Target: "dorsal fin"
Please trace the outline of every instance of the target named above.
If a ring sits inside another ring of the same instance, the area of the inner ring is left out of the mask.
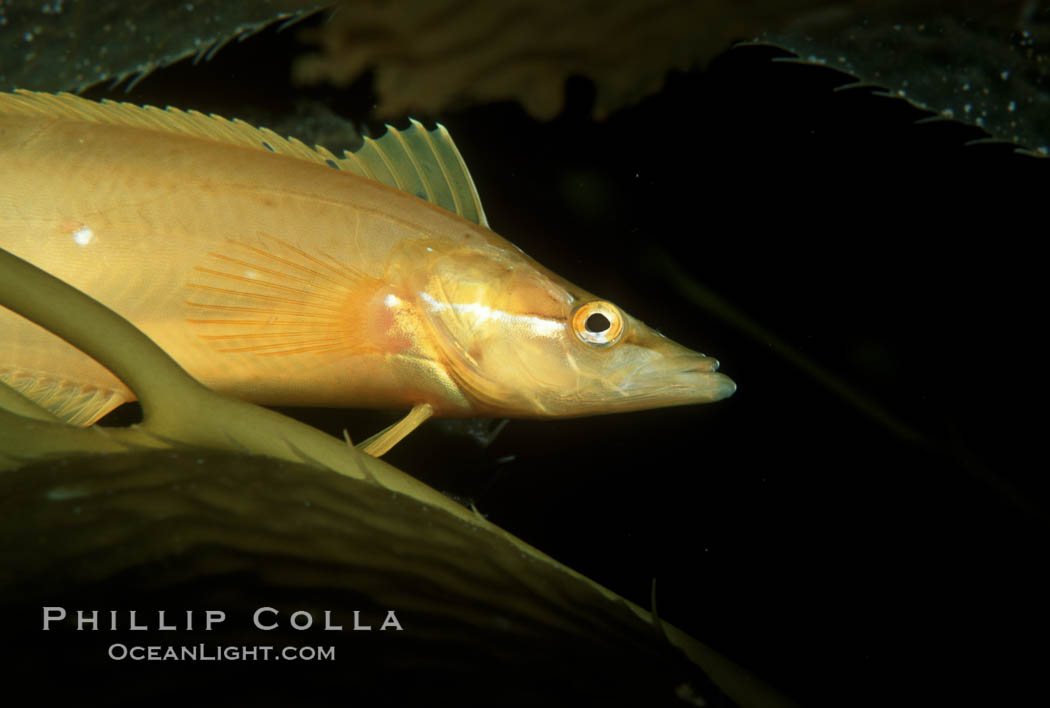
[[[13,93],[0,93],[0,115],[20,115],[63,118],[74,120],[127,126],[196,137],[271,152],[341,169],[410,193],[482,226],[488,226],[476,189],[460,154],[447,130],[440,124],[432,131],[427,131],[418,121],[412,120],[409,128],[403,131],[387,126],[387,132],[378,139],[365,138],[363,147],[353,153],[345,152],[341,159],[322,146],[311,148],[295,138],[283,138],[269,129],[255,127],[243,121],[169,107],[165,109],[107,100],[98,103],[66,93],[54,94],[20,90]]]
[[[340,162],[342,168],[413,194],[480,225],[489,227],[478,194],[465,164],[448,131],[440,124],[432,131],[428,131],[417,120],[411,120],[409,128],[401,132],[387,124],[387,132],[378,139],[365,138],[363,146],[355,153],[345,152]]]

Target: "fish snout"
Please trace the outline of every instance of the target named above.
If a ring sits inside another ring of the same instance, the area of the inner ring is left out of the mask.
[[[701,364],[695,364],[693,368],[678,373],[674,378],[677,385],[690,392],[691,396],[698,402],[716,401],[731,397],[735,392],[737,387],[734,381],[726,375],[716,372],[718,361],[712,358],[709,362]]]
[[[712,392],[712,400],[721,400],[730,397],[736,392],[737,386],[733,380],[723,374],[712,372],[712,376],[715,377],[713,381],[709,382]]]
[[[662,405],[671,405],[717,401],[731,396],[736,390],[736,384],[727,376],[717,372],[720,363],[716,358],[693,352],[688,354],[655,361],[644,369],[641,378],[668,400]]]

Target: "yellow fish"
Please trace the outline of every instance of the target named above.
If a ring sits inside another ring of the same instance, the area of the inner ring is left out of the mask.
[[[196,113],[21,91],[0,96],[0,246],[41,267],[115,310],[145,332],[193,376],[215,390],[261,404],[412,409],[408,416],[368,447],[379,455],[430,416],[571,417],[712,401],[732,395],[736,384],[717,371],[718,361],[676,344],[615,306],[553,274],[489,228],[469,173],[444,127],[428,131],[415,121],[407,131],[392,130],[343,157],[244,123]],[[134,396],[114,375],[77,350],[11,312],[0,310],[0,379],[68,421],[87,425]]]

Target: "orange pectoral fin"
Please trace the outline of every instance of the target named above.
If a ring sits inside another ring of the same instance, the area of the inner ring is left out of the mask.
[[[265,357],[310,352],[376,353],[384,351],[382,338],[377,336],[376,304],[388,288],[382,280],[366,276],[328,255],[314,255],[275,237],[260,234],[256,243],[228,240],[226,250],[210,252],[208,262],[195,268],[198,277],[188,285],[196,295],[185,303],[192,315],[186,319],[196,330],[201,338],[213,343],[216,351],[251,353]]]

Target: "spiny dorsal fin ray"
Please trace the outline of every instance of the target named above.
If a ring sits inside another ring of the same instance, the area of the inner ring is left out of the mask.
[[[440,124],[431,132],[415,119],[407,130],[399,131],[388,124],[386,133],[378,139],[365,138],[363,147],[353,153],[346,152],[338,162],[342,168],[415,195],[480,225],[488,226],[474,183],[458,150],[444,126]]]
[[[295,138],[284,138],[266,128],[257,128],[243,121],[169,107],[165,109],[107,100],[98,103],[66,93],[52,94],[20,90],[14,93],[0,93],[0,114],[51,117],[134,127],[189,136],[271,152],[341,169],[410,193],[483,226],[487,224],[475,186],[453,141],[442,125],[429,132],[416,120],[403,132],[389,126],[386,134],[377,139],[366,138],[363,147],[354,153],[346,152],[340,159],[322,146],[311,148]]]
[[[0,385],[5,385],[13,389],[63,421],[72,425],[85,426],[92,424],[107,413],[133,397],[125,391],[103,388],[63,379],[59,377],[21,370],[8,368],[0,371]]]

